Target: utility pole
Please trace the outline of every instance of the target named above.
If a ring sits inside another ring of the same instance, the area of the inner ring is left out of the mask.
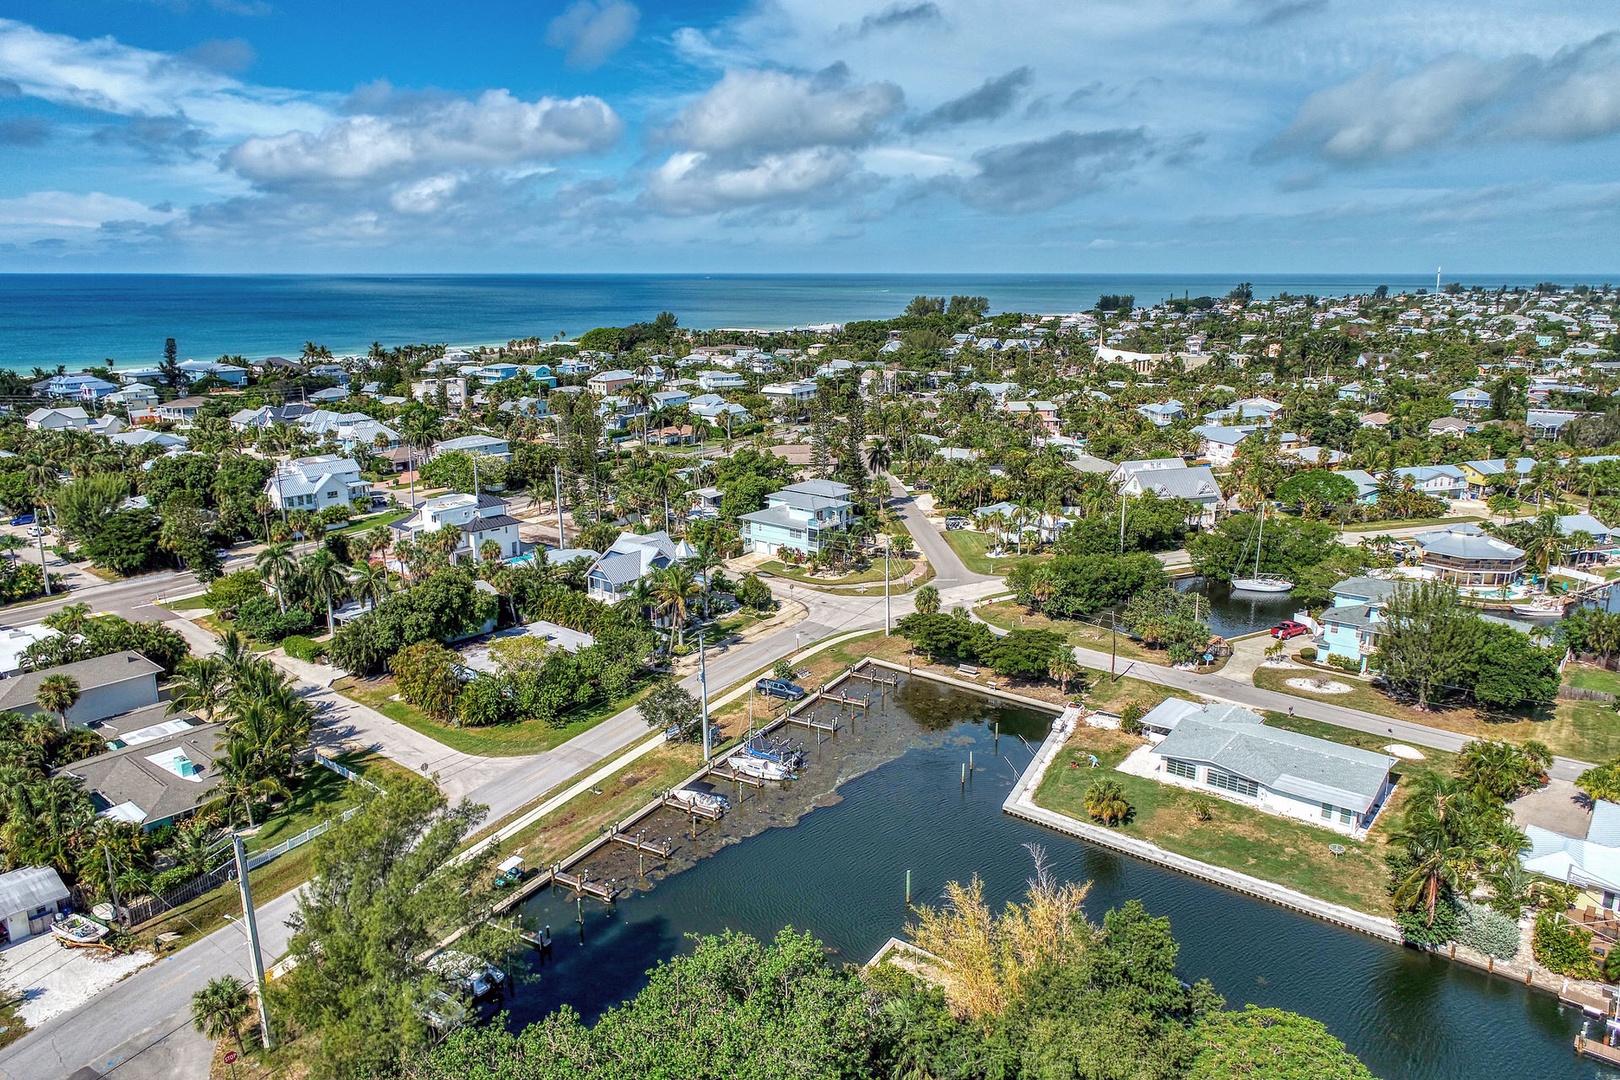
[[[560,465],[554,467],[555,500],[558,534],[558,549],[566,548],[563,530],[563,515],[560,480]]]
[[[891,616],[890,584],[889,569],[890,538],[886,533],[884,551],[885,617],[885,636],[890,636]]]
[[[48,597],[52,595],[48,568],[43,541],[44,533],[44,526],[40,523],[38,511],[36,509],[34,528],[37,541],[45,595]]]
[[[248,936],[251,968],[255,979],[263,1045],[265,1049],[270,1049],[273,1043],[265,993],[265,976],[244,848],[240,836],[233,832],[232,839],[233,849],[243,907],[243,917]]]
[[[699,676],[702,716],[703,757],[706,764],[710,761],[711,751],[711,740],[706,672],[706,638],[707,626],[700,630],[700,672]]]

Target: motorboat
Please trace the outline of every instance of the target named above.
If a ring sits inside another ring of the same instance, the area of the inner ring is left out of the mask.
[[[432,958],[428,965],[452,986],[476,1000],[489,996],[499,991],[506,981],[507,975],[503,970],[466,953],[447,949]]]
[[[111,933],[110,928],[85,916],[75,913],[58,916],[51,928],[51,933],[63,946],[78,947],[98,945]]]
[[[715,793],[701,792],[683,788],[672,789],[668,794],[671,799],[684,805],[700,807],[705,809],[722,812],[730,809],[730,801],[725,796]]]
[[[1564,613],[1564,602],[1550,597],[1544,597],[1531,602],[1510,604],[1510,608],[1514,614],[1535,618],[1554,618],[1561,617]]]
[[[762,780],[781,781],[795,778],[794,773],[783,763],[752,756],[744,752],[733,753],[727,761],[736,773]]]
[[[1266,511],[1266,502],[1262,498],[1260,508],[1253,573],[1251,577],[1233,579],[1231,584],[1234,591],[1267,594],[1278,594],[1291,592],[1295,585],[1292,581],[1278,575],[1260,573],[1259,569],[1263,545],[1263,536]]]

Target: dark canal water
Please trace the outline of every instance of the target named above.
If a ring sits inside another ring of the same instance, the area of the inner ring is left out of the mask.
[[[1229,638],[1267,629],[1297,612],[1302,605],[1286,594],[1262,594],[1234,593],[1229,587],[1198,577],[1177,579],[1175,586],[1179,592],[1196,593],[1208,604],[1199,614],[1209,625],[1213,633]]]
[[[508,1004],[516,1024],[531,1021],[566,1002],[590,1019],[643,986],[647,967],[690,946],[686,936],[734,929],[769,939],[784,925],[810,931],[824,941],[833,960],[861,963],[905,924],[904,877],[910,868],[917,902],[936,902],[946,881],[980,875],[993,907],[1022,895],[1031,864],[1025,844],[1041,843],[1059,874],[1094,883],[1087,907],[1091,919],[1133,897],[1173,922],[1184,978],[1209,977],[1234,1008],[1249,1002],[1297,1011],[1320,1019],[1384,1080],[1474,1080],[1485,1077],[1562,1079],[1616,1076],[1571,1052],[1581,1016],[1544,995],[1442,960],[1336,928],[1009,818],[999,811],[1015,780],[1050,725],[1051,717],[918,680],[902,682],[871,715],[820,748],[808,736],[810,762],[798,782],[737,804],[721,825],[703,828],[695,842],[681,820],[663,810],[647,824],[648,835],[678,844],[669,869],[640,882],[635,852],[616,846],[590,862],[590,876],[635,884],[615,907],[547,892],[536,896],[523,910],[527,924],[552,926],[556,945],[549,960],[524,953],[535,981],[523,985]],[[971,751],[977,769],[965,789],[958,778]],[[1002,731],[997,756],[992,724]]]

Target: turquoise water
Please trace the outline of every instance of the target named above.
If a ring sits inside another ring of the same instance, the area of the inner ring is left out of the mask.
[[[1433,287],[1433,278],[1381,275],[848,275],[292,276],[0,275],[0,367],[24,370],[103,363],[107,357],[126,367],[157,362],[166,337],[176,337],[182,358],[297,356],[304,342],[314,340],[339,354],[364,352],[374,340],[387,345],[427,342],[466,344],[501,342],[518,337],[575,336],[593,327],[649,320],[662,310],[674,311],[684,326],[774,328],[895,316],[913,295],[984,295],[994,311],[1067,312],[1089,308],[1104,293],[1130,293],[1145,302],[1184,295],[1220,295],[1246,279],[1260,298],[1285,292],[1328,296],[1367,292],[1383,283],[1393,289]],[[1461,281],[1486,285],[1533,284],[1545,275],[1483,275]]]

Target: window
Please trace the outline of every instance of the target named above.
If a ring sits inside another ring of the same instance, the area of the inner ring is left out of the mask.
[[[1335,809],[1333,805],[1325,802],[1321,803],[1321,818],[1325,820],[1331,820]]]
[[[1339,819],[1342,824],[1351,824],[1355,815],[1349,809],[1339,808]]]
[[[1189,762],[1173,759],[1166,759],[1165,768],[1167,774],[1189,780],[1196,780],[1197,769],[1195,765]]]
[[[1233,793],[1252,798],[1258,796],[1259,786],[1256,782],[1248,779],[1211,768],[1207,771],[1206,782],[1209,786],[1216,787]]]

